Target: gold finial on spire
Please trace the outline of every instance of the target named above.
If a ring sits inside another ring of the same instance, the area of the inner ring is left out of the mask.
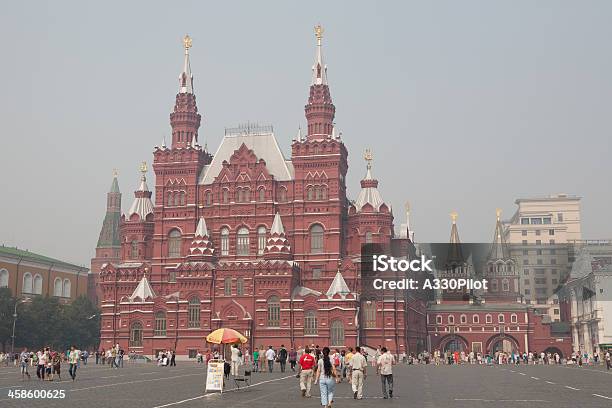
[[[146,161],[143,161],[140,166],[140,170],[142,174],[141,180],[145,180],[147,171],[148,171],[147,165]]]
[[[500,221],[502,210],[498,208],[497,207],[496,212],[497,221]]]
[[[323,27],[319,24],[318,25],[314,27],[315,37],[316,35],[317,40],[317,44],[320,46],[324,31]]]
[[[119,169],[115,168],[113,170],[113,177],[116,178],[117,178],[118,174],[118,170]]]
[[[192,40],[190,36],[189,35],[185,35],[185,36],[183,39],[183,43],[186,53],[192,46]]]
[[[367,163],[367,168],[370,169],[371,169],[371,163],[373,159],[373,155],[370,148],[366,148],[364,152],[363,158]]]
[[[406,201],[405,204],[405,210],[407,213],[411,211],[411,206],[409,201]]]
[[[456,223],[458,217],[458,213],[456,211],[452,211],[450,214],[451,219],[453,224],[457,224]]]

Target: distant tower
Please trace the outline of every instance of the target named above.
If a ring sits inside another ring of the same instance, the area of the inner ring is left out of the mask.
[[[187,35],[183,38],[184,54],[184,66],[179,78],[179,93],[177,94],[174,109],[170,116],[170,120],[172,129],[172,149],[194,146],[198,139],[198,130],[200,126],[201,116],[198,112],[193,84],[193,76],[191,70],[189,55],[189,50],[192,45],[192,39]]]
[[[91,261],[91,269],[88,281],[88,297],[94,302],[98,303],[100,298],[101,293],[98,284],[99,273],[103,264],[113,262],[118,262],[120,258],[121,243],[120,238],[121,202],[121,195],[118,184],[117,171],[114,169],[112,184],[107,196],[106,213],[100,233],[96,248],[96,255]]]
[[[319,24],[315,28],[315,34],[317,42],[315,61],[312,69],[313,73],[308,102],[305,108],[305,115],[308,123],[307,130],[307,135],[308,139],[324,139],[333,134],[333,122],[335,114],[335,107],[332,101],[327,79],[327,68],[323,61],[322,50],[322,43],[323,29]]]
[[[519,280],[520,276],[517,274],[516,261],[510,256],[510,251],[504,237],[504,233],[501,218],[501,210],[497,208],[496,215],[496,226],[492,244],[487,258],[484,273],[489,282],[488,290],[483,294],[487,301],[492,302],[498,301],[509,302],[522,302],[519,289]]]

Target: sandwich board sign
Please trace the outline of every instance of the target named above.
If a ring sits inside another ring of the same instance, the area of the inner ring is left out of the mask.
[[[224,360],[210,360],[207,365],[206,392],[211,391],[216,391],[223,392],[224,370]]]

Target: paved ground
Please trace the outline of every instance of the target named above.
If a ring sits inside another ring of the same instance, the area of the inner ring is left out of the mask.
[[[319,407],[318,388],[314,387],[313,398],[305,399],[300,396],[297,381],[291,373],[254,374],[251,388],[235,390],[230,383],[225,393],[204,394],[205,374],[204,366],[179,362],[179,367],[164,368],[149,364],[127,365],[119,370],[90,364],[79,369],[77,381],[47,382],[32,381],[21,382],[15,367],[0,367],[0,407],[79,407],[94,408],[101,407],[160,408],[245,407],[254,408],[289,407]],[[338,384],[334,407],[403,407],[408,406],[432,408],[443,407],[552,407],[556,408],[595,407],[612,407],[612,373],[599,367],[583,368],[552,366],[428,366],[397,366],[395,370],[395,399],[382,400],[379,379],[374,375],[368,375],[364,401],[354,401],[348,384]],[[8,398],[9,390],[62,389],[66,391],[66,399],[40,399],[16,400]]]

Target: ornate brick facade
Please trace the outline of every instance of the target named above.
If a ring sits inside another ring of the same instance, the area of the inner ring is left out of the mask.
[[[361,245],[367,242],[389,244],[394,237],[392,212],[378,191],[378,181],[371,176],[371,155],[366,155],[368,166],[357,201],[349,201],[345,182],[348,169],[348,150],[333,124],[335,113],[322,56],[321,33],[317,31],[317,47],[310,94],[305,109],[307,136],[298,135],[291,144],[291,159],[284,158],[271,128],[250,125],[228,130],[216,152],[211,154],[197,142],[201,116],[198,112],[189,58],[190,38],[185,38],[185,61],[174,108],[170,116],[172,142],[155,148],[153,166],[155,177],[154,192],[149,191],[145,178],[146,166],[131,208],[122,218],[120,227],[121,259],[113,259],[98,267],[102,312],[102,348],[117,343],[127,349],[150,355],[161,349],[176,349],[179,356],[192,355],[205,348],[204,337],[218,327],[230,327],[245,333],[251,347],[283,344],[295,347],[312,343],[342,347],[358,345],[361,336],[371,346],[382,344],[395,351],[421,351],[425,341],[425,302],[410,297],[362,300],[359,267]],[[365,308],[369,311],[367,328],[361,324]],[[410,232],[399,238],[411,247]]]

